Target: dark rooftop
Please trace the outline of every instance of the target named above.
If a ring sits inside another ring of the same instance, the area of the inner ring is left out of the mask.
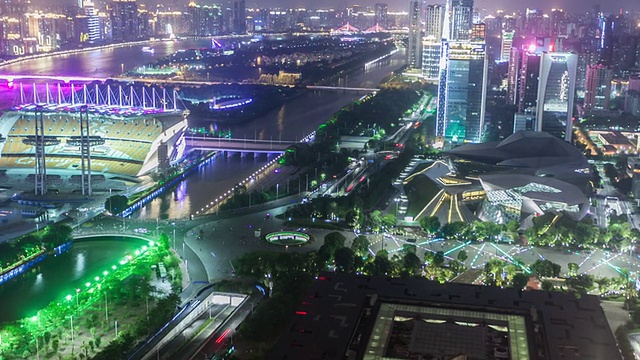
[[[451,283],[443,284],[423,279],[397,279],[328,273],[318,277],[270,355],[268,359],[367,359],[382,358],[412,359],[429,354],[450,354],[458,349],[458,355],[466,352],[470,359],[488,358],[521,359],[620,359],[620,354],[597,297],[588,295],[579,299],[570,294],[556,292],[534,291],[523,292],[512,289]],[[458,340],[445,343],[424,337],[438,332],[456,334],[463,339],[470,339],[475,334],[483,334],[487,340],[470,340],[462,344]],[[509,349],[507,356],[502,352],[505,348]]]

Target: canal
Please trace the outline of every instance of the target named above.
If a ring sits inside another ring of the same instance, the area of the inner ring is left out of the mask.
[[[147,242],[139,239],[120,237],[103,237],[90,240],[82,240],[75,242],[70,250],[56,257],[50,256],[26,273],[7,282],[0,286],[0,296],[2,306],[0,308],[0,322],[12,321],[36,315],[37,311],[45,307],[53,301],[65,301],[66,295],[75,295],[75,289],[84,287],[84,283],[100,275],[106,270],[110,270],[112,265],[116,265],[120,259],[138,249]]]

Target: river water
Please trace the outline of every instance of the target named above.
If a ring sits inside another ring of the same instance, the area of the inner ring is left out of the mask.
[[[149,203],[140,211],[132,215],[133,218],[148,219],[163,219],[187,217],[255,171],[267,161],[266,156],[253,157],[220,157],[202,168],[171,191],[165,193]],[[157,42],[150,45],[156,51],[152,54],[142,52],[142,45],[96,50],[70,55],[56,56],[13,64],[0,68],[0,73],[14,74],[69,75],[99,77],[112,76],[128,69],[146,64],[181,49],[205,47],[210,44],[210,40],[183,40],[176,42]],[[314,130],[342,107],[363,95],[351,92],[335,91],[311,91],[282,105],[278,108],[252,121],[237,125],[220,125],[213,123],[209,124],[211,128],[220,126],[224,129],[230,129],[234,138],[286,140],[299,140]],[[390,57],[368,66],[362,66],[360,70],[337,80],[336,85],[347,87],[357,87],[372,88],[393,71],[405,64],[405,51],[399,51]]]
[[[117,265],[120,259],[146,244],[145,241],[129,238],[103,238],[76,242],[70,250],[56,257],[50,256],[26,273],[5,283],[0,286],[0,322],[11,321],[36,315],[37,311],[43,308],[53,301],[65,301],[66,295],[74,295],[77,288],[84,288],[84,283],[91,280],[96,276],[101,276],[103,271],[109,271],[112,265]]]

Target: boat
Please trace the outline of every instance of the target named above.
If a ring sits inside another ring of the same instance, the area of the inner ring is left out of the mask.
[[[142,48],[142,51],[146,53],[150,53],[153,54],[155,50],[152,48],[148,46],[146,46]]]

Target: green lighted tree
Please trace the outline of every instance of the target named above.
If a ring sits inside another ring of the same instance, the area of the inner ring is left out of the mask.
[[[167,235],[163,233],[163,234],[160,235],[158,239],[159,246],[163,248],[163,249],[167,249],[170,247],[170,243],[168,235]]]

